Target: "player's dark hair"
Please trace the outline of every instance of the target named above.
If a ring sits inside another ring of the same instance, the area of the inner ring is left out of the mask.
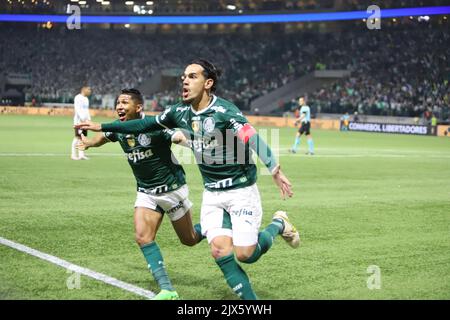
[[[215,92],[217,88],[218,78],[222,75],[222,71],[214,66],[214,64],[209,61],[205,59],[198,58],[191,61],[190,64],[197,64],[203,67],[203,75],[204,75],[206,79],[211,79],[213,80],[213,84],[211,88],[211,92]]]
[[[128,89],[123,89],[121,90],[121,94],[123,94],[130,95],[132,100],[133,100],[138,104],[144,104],[144,100],[142,95],[140,91],[136,89],[132,88]]]

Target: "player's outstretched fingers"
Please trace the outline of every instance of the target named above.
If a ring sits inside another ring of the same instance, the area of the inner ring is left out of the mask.
[[[289,198],[293,196],[293,192],[291,186],[292,185],[286,184],[285,187],[285,191],[287,195]]]
[[[101,124],[89,121],[85,121],[78,124],[74,125],[74,128],[84,130],[97,131],[97,132],[101,131]]]
[[[80,134],[81,140],[81,141],[85,142],[87,139],[85,135],[81,132]]]
[[[289,186],[288,186],[285,184],[284,183],[282,187],[283,193],[283,199],[287,199],[285,198],[290,197],[292,196],[292,192],[290,190]]]

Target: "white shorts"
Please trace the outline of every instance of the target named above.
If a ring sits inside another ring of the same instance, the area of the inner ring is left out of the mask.
[[[163,213],[165,212],[169,217],[171,221],[176,221],[183,217],[186,213],[192,206],[192,202],[188,199],[189,191],[187,185],[183,185],[183,186],[176,190],[160,194],[155,195],[137,191],[137,196],[135,204],[135,208],[138,207],[142,207],[157,211]]]
[[[201,226],[203,235],[206,235],[209,244],[216,236],[227,236],[232,237],[234,246],[251,246],[257,244],[259,230],[262,218],[262,211],[260,195],[256,183],[248,187],[222,191],[212,191],[204,190],[201,212]]]

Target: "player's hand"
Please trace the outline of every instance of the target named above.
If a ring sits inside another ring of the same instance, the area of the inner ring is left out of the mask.
[[[90,146],[88,138],[81,133],[80,135],[81,139],[78,142],[76,146],[77,149],[81,151],[85,151],[85,150],[89,149]]]
[[[173,134],[171,139],[173,143],[182,145],[183,146],[187,146],[187,140],[183,133],[179,131],[178,131]]]
[[[284,200],[288,197],[292,197],[293,194],[292,189],[292,185],[285,175],[283,173],[280,168],[280,167],[279,163],[272,171],[272,177],[276,185],[279,187],[280,191],[281,198]]]
[[[97,132],[101,131],[101,124],[90,121],[84,121],[80,123],[75,125],[74,124],[74,128],[84,130],[96,131]]]

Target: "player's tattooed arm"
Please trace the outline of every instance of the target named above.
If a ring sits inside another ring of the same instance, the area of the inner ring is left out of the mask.
[[[134,134],[149,132],[162,129],[162,127],[156,120],[154,116],[148,116],[142,119],[131,120],[120,122],[116,121],[111,123],[105,123],[101,124],[101,131],[106,132],[116,132]]]
[[[162,126],[156,122],[155,117],[148,116],[142,119],[124,121],[122,122],[116,121],[109,123],[102,123],[102,124],[89,121],[82,122],[74,126],[74,128],[99,132],[99,131],[108,132],[116,132],[123,133],[136,134],[148,132],[162,129]]]

